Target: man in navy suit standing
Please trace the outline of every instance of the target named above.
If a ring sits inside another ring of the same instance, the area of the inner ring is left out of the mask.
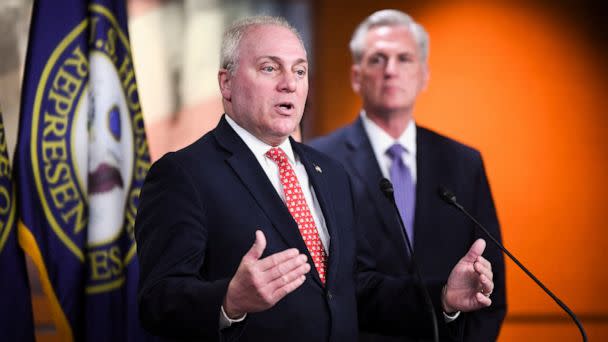
[[[416,283],[405,277],[386,276],[376,270],[368,241],[359,234],[350,180],[343,168],[327,156],[289,138],[300,122],[308,90],[308,66],[306,52],[297,32],[282,19],[270,17],[254,17],[235,22],[224,35],[218,79],[226,113],[216,128],[186,148],[164,156],[151,167],[142,190],[135,228],[141,271],[138,298],[140,318],[145,328],[154,334],[173,339],[263,341],[357,341],[359,324],[365,324],[375,331],[399,333],[414,325],[429,325],[429,317]],[[486,241],[479,239],[466,249],[447,280],[429,291],[438,312],[471,311],[490,306],[493,288],[491,264],[482,256]],[[465,321],[457,318],[453,321],[442,319],[440,323],[443,339],[461,339]]]
[[[496,238],[500,240],[500,230],[482,159],[478,151],[417,125],[414,120],[414,108],[417,97],[426,87],[429,77],[428,64],[428,36],[423,27],[406,14],[395,10],[382,10],[372,14],[357,27],[349,44],[353,59],[351,83],[354,90],[362,99],[363,109],[355,122],[327,136],[312,141],[310,145],[341,162],[353,178],[353,190],[357,202],[370,204],[360,208],[359,218],[366,237],[373,246],[383,246],[375,249],[374,260],[379,271],[396,276],[410,276],[411,272],[410,258],[402,237],[405,232],[413,244],[415,259],[420,266],[425,283],[430,287],[445,283],[453,266],[479,235],[468,219],[442,201],[437,194],[440,185],[451,189],[464,207],[469,209]],[[484,254],[492,265],[495,287],[492,294],[493,306],[468,314],[464,339],[468,341],[492,341],[496,339],[506,312],[504,260],[499,249],[489,245]],[[378,181],[385,176],[393,182],[397,206],[407,230],[402,233],[395,210],[378,189]],[[362,341],[403,341],[403,337],[397,337],[363,334]],[[419,340],[420,329],[412,325],[407,333],[411,340]]]

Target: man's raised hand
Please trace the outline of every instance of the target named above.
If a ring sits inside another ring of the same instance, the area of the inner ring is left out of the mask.
[[[266,246],[266,240],[262,231],[258,230],[256,234],[256,239],[252,247],[243,257],[235,275],[230,281],[223,306],[227,316],[232,319],[238,318],[249,312],[258,312],[271,308],[280,300],[303,284],[305,280],[305,274],[310,271],[310,265],[307,261],[307,257],[294,248],[285,250],[260,259]]]

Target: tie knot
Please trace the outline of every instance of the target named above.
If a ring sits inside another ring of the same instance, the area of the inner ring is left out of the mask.
[[[392,160],[396,160],[401,159],[401,155],[407,150],[401,145],[402,144],[396,143],[387,149],[386,153],[391,159]]]
[[[277,147],[272,147],[272,148],[268,150],[265,154],[265,156],[272,160],[276,163],[281,163],[287,161],[287,156],[283,150],[281,148]]]

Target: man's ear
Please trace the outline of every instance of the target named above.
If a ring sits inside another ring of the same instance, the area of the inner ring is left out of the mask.
[[[232,76],[230,72],[226,69],[223,68],[219,70],[218,75],[218,81],[220,89],[223,99],[227,101],[231,101],[232,82]]]
[[[360,94],[361,81],[361,76],[360,65],[358,64],[353,64],[351,67],[351,86],[354,92],[358,94]]]

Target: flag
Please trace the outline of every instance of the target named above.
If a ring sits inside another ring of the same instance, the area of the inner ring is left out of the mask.
[[[32,309],[29,284],[24,254],[18,244],[16,226],[17,228],[15,193],[11,178],[11,173],[1,109],[0,111],[0,331],[4,339],[8,341],[34,341],[34,333]]]
[[[137,316],[136,294],[138,270],[133,230],[139,195],[150,161],[128,37],[125,0],[41,0],[34,2],[22,92],[21,113],[14,174],[18,192],[20,225],[19,242],[38,268],[43,289],[49,301],[51,314],[61,340],[137,341],[145,338]]]

